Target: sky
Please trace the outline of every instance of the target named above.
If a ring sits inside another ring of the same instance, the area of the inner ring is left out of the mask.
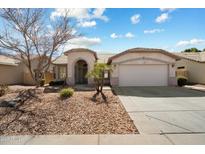
[[[205,13],[205,9],[184,9],[158,8],[148,9],[150,8],[143,9],[139,8],[133,9],[103,8],[92,9],[82,8],[70,9],[70,16],[76,23],[75,29],[78,33],[82,34],[82,36],[69,41],[65,49],[66,50],[79,47],[88,48],[98,52],[111,53],[117,53],[132,48],[140,47],[149,48],[157,48],[164,49],[171,52],[179,52],[187,48],[195,47],[201,50],[205,48],[205,22],[204,17]],[[54,21],[60,16],[64,16],[65,9],[46,9],[46,16]]]

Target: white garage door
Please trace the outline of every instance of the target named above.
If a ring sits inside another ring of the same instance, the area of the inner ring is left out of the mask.
[[[119,68],[119,86],[167,86],[168,84],[168,65],[120,65]]]

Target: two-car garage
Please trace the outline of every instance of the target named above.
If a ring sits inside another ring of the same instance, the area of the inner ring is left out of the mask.
[[[112,73],[111,72],[110,82],[112,86],[163,86],[176,85],[176,80],[175,69],[176,71],[175,63],[178,58],[177,56],[170,53],[166,51],[160,49],[138,48],[133,48],[135,49],[130,49],[118,54],[113,56],[109,58],[108,63],[113,65],[114,69]]]
[[[119,86],[167,86],[168,84],[168,65],[120,65],[119,68]]]

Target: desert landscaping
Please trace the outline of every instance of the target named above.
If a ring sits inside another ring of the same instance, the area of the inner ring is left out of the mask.
[[[35,96],[33,96],[26,101],[17,108],[9,107],[0,107],[0,135],[33,135],[76,134],[134,134],[138,133],[136,128],[117,96],[114,95],[111,90],[105,91],[105,95],[109,98],[106,104],[99,96],[95,102],[91,99],[95,91],[75,91],[73,96],[66,99],[61,99],[58,92],[45,92],[43,88],[36,89],[31,87],[17,86],[10,86],[9,91],[6,95],[0,97],[0,101],[5,100],[10,100],[15,98],[18,94],[21,91],[32,88],[35,92]]]

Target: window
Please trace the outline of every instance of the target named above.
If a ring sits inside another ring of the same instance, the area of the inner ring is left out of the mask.
[[[59,79],[65,79],[66,77],[66,66],[60,66],[59,69]]]
[[[181,66],[176,68],[180,69],[184,69],[186,67],[183,66]]]
[[[104,78],[107,79],[109,77],[108,72],[109,71],[105,71],[104,74]]]

